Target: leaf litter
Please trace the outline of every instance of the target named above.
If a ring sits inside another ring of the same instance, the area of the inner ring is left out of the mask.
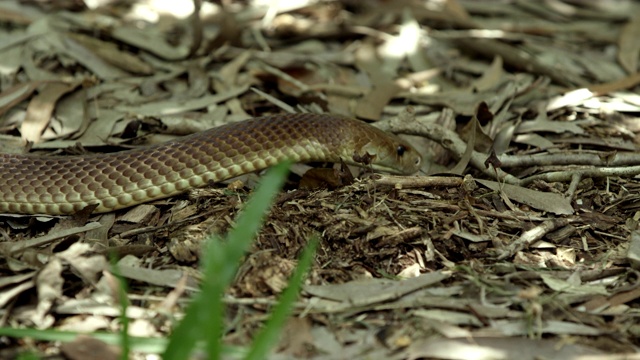
[[[113,151],[161,141],[248,117],[296,110],[321,111],[361,118],[383,128],[413,135],[410,140],[424,155],[423,175],[403,178],[355,173],[355,181],[336,180],[343,170],[323,173],[332,188],[296,185],[308,166],[299,167],[277,201],[225,299],[237,317],[227,325],[226,343],[247,345],[261,325],[261,316],[284,288],[306,239],[319,234],[322,243],[303,293],[273,358],[338,358],[355,357],[411,359],[522,358],[576,359],[588,355],[636,353],[639,342],[637,269],[640,261],[638,226],[638,112],[638,4],[632,1],[607,2],[405,1],[307,1],[264,4],[260,2],[186,3],[182,9],[168,9],[155,0],[126,5],[84,1],[79,8],[53,1],[0,3],[0,135],[2,152],[68,153]],[[108,265],[109,254],[116,254],[120,271],[129,283],[131,333],[144,336],[167,336],[172,322],[199,285],[198,257],[207,234],[227,232],[258,177],[250,175],[184,195],[104,215],[81,214],[65,219],[41,216],[3,216],[0,220],[0,318],[4,326],[93,331],[118,331],[119,302],[116,283]],[[78,337],[75,344],[42,343],[40,348],[77,360],[87,355],[73,351],[83,345],[103,350],[107,359],[119,352],[90,337]],[[9,357],[26,347],[15,339],[0,337],[0,357]]]

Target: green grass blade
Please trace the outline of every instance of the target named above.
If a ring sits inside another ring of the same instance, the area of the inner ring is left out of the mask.
[[[120,359],[124,360],[128,360],[131,349],[131,345],[129,339],[129,320],[127,316],[127,311],[129,303],[127,295],[128,293],[128,286],[126,280],[121,276],[116,257],[114,254],[110,254],[111,272],[116,279],[119,285],[118,288],[118,300],[121,306],[120,309],[121,313],[119,317],[121,322],[121,328],[120,333],[121,337],[120,341],[121,353]]]
[[[279,298],[278,302],[273,309],[270,318],[254,340],[254,342],[248,354],[245,359],[252,360],[264,359],[271,349],[276,343],[286,320],[290,315],[300,291],[302,284],[304,278],[312,264],[314,256],[318,243],[317,239],[312,239],[305,248],[301,256],[297,266],[289,281],[288,286],[282,293]]]
[[[41,341],[62,342],[72,342],[80,335],[89,336],[111,345],[121,346],[122,337],[120,333],[115,333],[97,332],[87,333],[71,331],[65,331],[49,329],[45,330],[30,328],[22,328],[0,327],[0,336],[7,336],[19,339],[26,338],[30,338]],[[129,336],[128,340],[130,344],[131,351],[149,354],[160,354],[166,349],[168,342],[168,338],[143,337]],[[235,346],[225,346],[222,353],[230,358],[241,358],[248,352],[247,349]],[[26,357],[30,352],[25,352]]]
[[[225,290],[230,284],[238,269],[240,260],[247,251],[262,223],[265,215],[284,182],[290,163],[283,163],[272,168],[263,178],[260,184],[247,202],[234,227],[227,236],[227,241],[223,242],[218,239],[212,239],[203,254],[203,272],[204,278],[200,293],[196,295],[189,307],[184,318],[175,328],[163,357],[166,360],[176,360],[188,358],[197,342],[204,339],[209,360],[219,359],[222,349],[221,342],[224,326],[224,308],[223,299]]]
[[[121,345],[122,337],[120,333],[107,333],[103,332],[85,333],[70,331],[65,331],[48,329],[46,330],[30,328],[14,328],[4,327],[0,329],[0,336],[8,336],[16,338],[29,338],[44,341],[70,342],[76,339],[79,335],[83,334],[105,342],[106,343],[119,346]],[[156,338],[134,337],[130,336],[128,339],[132,351],[137,351],[145,353],[160,353],[166,347],[167,339],[163,338]]]
[[[34,353],[30,352],[26,352],[19,355],[18,354],[17,360],[40,360],[39,356]]]

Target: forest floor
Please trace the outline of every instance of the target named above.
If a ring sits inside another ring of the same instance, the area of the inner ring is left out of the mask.
[[[633,1],[381,1],[282,1],[280,7],[269,6],[269,1],[225,1],[200,4],[198,17],[191,2],[106,2],[44,1],[0,2],[0,153],[32,152],[39,155],[113,151],[159,142],[234,121],[291,111],[324,112],[361,119],[406,137],[424,156],[421,173],[410,176],[374,175],[353,167],[354,182],[343,186],[299,185],[308,166],[295,165],[225,298],[228,312],[224,343],[247,346],[263,323],[266,313],[286,286],[300,253],[311,237],[319,237],[320,245],[296,306],[270,359],[350,359],[528,359],[633,358],[640,345],[640,180],[640,107],[638,62],[640,51],[640,4]],[[196,290],[201,277],[198,258],[207,236],[227,233],[261,174],[253,174],[174,197],[106,214],[64,217],[4,215],[0,217],[0,326],[91,332],[117,332],[119,301],[110,272],[108,252],[117,252],[119,269],[128,282],[130,334],[145,337],[166,337]],[[0,358],[12,358],[26,349],[53,358],[83,359],[60,343],[0,336]],[[148,358],[144,352],[136,352],[134,358]]]

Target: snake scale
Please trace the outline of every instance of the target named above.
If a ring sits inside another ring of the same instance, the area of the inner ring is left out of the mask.
[[[415,173],[419,169],[421,158],[414,148],[400,138],[357,120],[329,115],[303,114],[286,114],[262,117],[222,126],[164,143],[114,153],[65,156],[39,156],[28,154],[0,154],[0,213],[61,215],[74,213],[92,204],[97,205],[93,213],[103,213],[182,193],[189,189],[267,168],[287,159],[297,162],[339,162],[370,167],[376,170],[401,174]]]

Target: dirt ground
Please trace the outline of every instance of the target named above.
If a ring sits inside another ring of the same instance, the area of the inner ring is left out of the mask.
[[[270,359],[360,359],[639,359],[640,335],[640,211],[639,97],[640,3],[633,1],[417,1],[254,1],[182,2],[178,8],[160,1],[11,1],[0,2],[0,153],[67,154],[109,152],[154,143],[255,116],[295,111],[324,112],[357,118],[406,137],[423,154],[422,172],[411,176],[373,174],[365,169],[339,167],[309,177],[307,165],[295,165],[226,297],[229,313],[224,342],[231,345],[248,345],[296,265],[299,254],[313,235],[321,242],[295,311]],[[252,174],[167,199],[101,215],[82,214],[66,217],[3,214],[0,221],[0,326],[89,332],[119,330],[117,297],[107,255],[117,253],[122,274],[129,282],[131,333],[136,336],[165,337],[199,285],[198,257],[207,236],[229,230],[261,174]],[[0,358],[13,358],[21,351],[34,350],[50,358],[82,359],[59,343],[0,336]],[[325,186],[346,171],[355,177],[345,185]],[[153,358],[138,351],[133,358]]]

